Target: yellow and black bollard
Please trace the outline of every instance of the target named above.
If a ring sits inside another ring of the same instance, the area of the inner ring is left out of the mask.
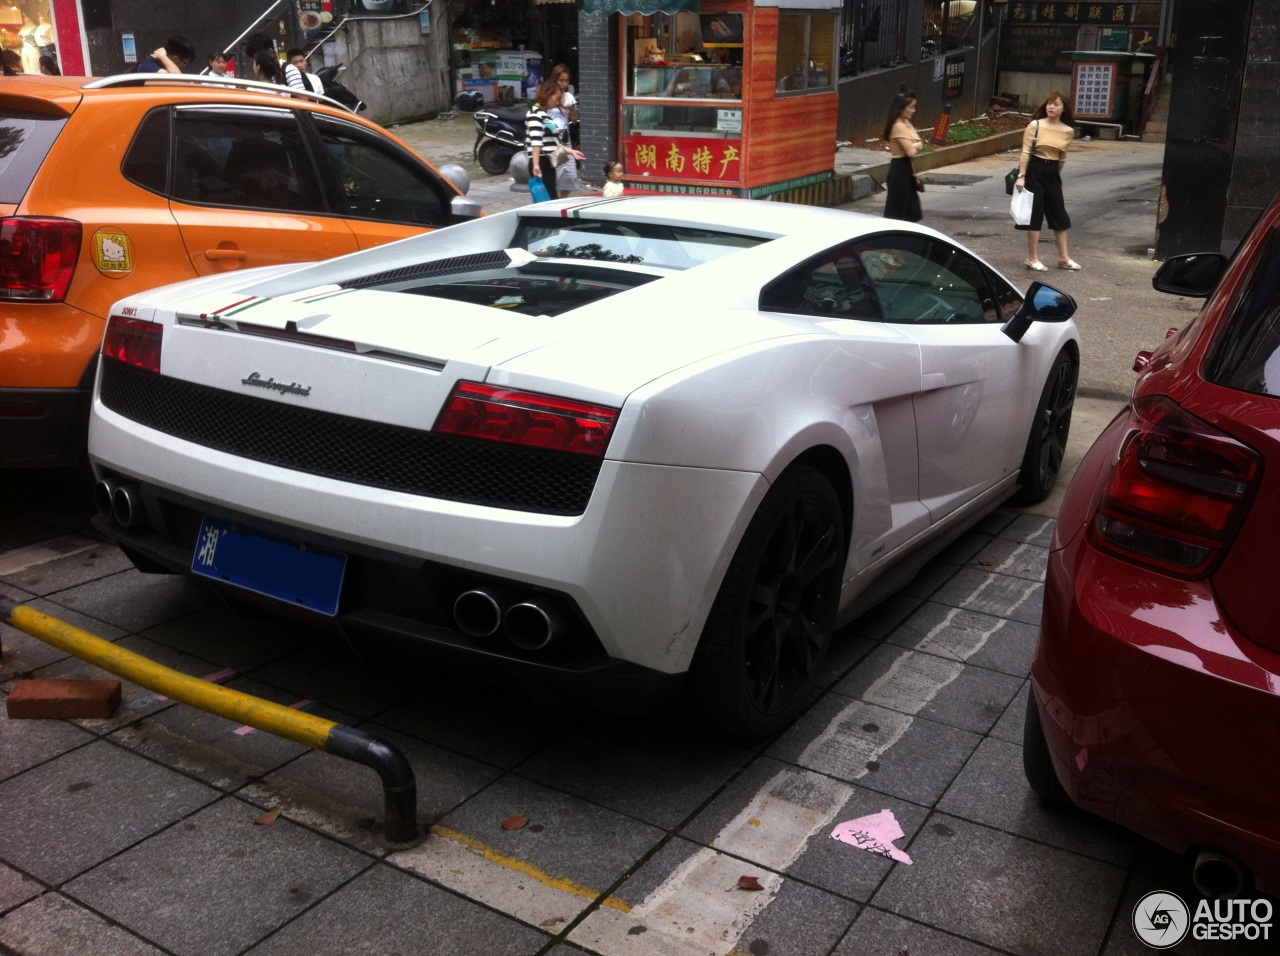
[[[416,783],[411,766],[398,748],[362,731],[176,671],[72,625],[8,599],[0,598],[0,620],[42,641],[149,690],[194,707],[369,767],[379,773],[384,789],[386,839],[393,844],[410,844],[418,839]]]

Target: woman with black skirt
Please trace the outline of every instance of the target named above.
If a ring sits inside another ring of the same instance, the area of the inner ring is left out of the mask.
[[[898,94],[892,102],[883,136],[890,146],[891,161],[886,181],[887,192],[884,217],[917,223],[922,217],[921,206],[917,189],[912,160],[919,152],[923,144],[921,137],[910,121],[916,110],[916,97],[913,91],[903,91]]]
[[[1030,225],[1014,227],[1027,232],[1028,254],[1023,263],[1028,270],[1039,272],[1048,271],[1039,258],[1038,247],[1042,227],[1045,221],[1054,232],[1057,251],[1057,268],[1076,272],[1082,267],[1069,256],[1068,236],[1071,220],[1065,208],[1060,171],[1066,160],[1066,153],[1075,136],[1073,113],[1069,98],[1061,92],[1055,91],[1050,93],[1034,114],[1024,133],[1018,180],[1014,188],[1029,190],[1034,197]]]

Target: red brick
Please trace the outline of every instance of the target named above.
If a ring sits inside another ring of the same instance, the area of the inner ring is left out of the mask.
[[[19,681],[7,698],[7,715],[12,719],[71,718],[110,718],[121,702],[121,681],[113,679],[97,679],[85,680],[30,679]]]

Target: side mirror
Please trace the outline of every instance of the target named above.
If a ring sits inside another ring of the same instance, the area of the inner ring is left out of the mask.
[[[1017,311],[1002,327],[1002,331],[1015,342],[1019,342],[1034,321],[1051,322],[1061,322],[1069,320],[1074,314],[1077,307],[1073,298],[1066,293],[1039,282],[1034,282],[1030,287],[1021,307]]]
[[[1228,261],[1224,255],[1217,253],[1202,253],[1174,256],[1165,261],[1152,278],[1153,288],[1160,292],[1194,298],[1205,298],[1213,291],[1226,269]]]
[[[483,214],[482,206],[478,201],[462,196],[452,198],[450,209],[451,217],[455,222],[480,218]]]

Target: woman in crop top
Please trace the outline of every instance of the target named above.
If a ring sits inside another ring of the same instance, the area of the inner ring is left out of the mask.
[[[911,121],[916,109],[916,98],[913,92],[904,90],[895,97],[891,105],[883,137],[889,142],[891,161],[885,184],[887,189],[884,217],[917,223],[922,217],[921,206],[916,186],[912,160],[922,148],[922,139]]]
[[[1023,264],[1030,270],[1040,272],[1048,270],[1039,260],[1038,247],[1042,225],[1046,219],[1055,236],[1058,269],[1076,271],[1082,267],[1069,256],[1068,233],[1071,223],[1064,204],[1060,171],[1066,160],[1066,153],[1075,135],[1073,114],[1069,98],[1061,92],[1053,91],[1035,112],[1024,133],[1016,190],[1027,189],[1033,194],[1033,205],[1030,225],[1017,225],[1017,229],[1027,231],[1028,254]]]

